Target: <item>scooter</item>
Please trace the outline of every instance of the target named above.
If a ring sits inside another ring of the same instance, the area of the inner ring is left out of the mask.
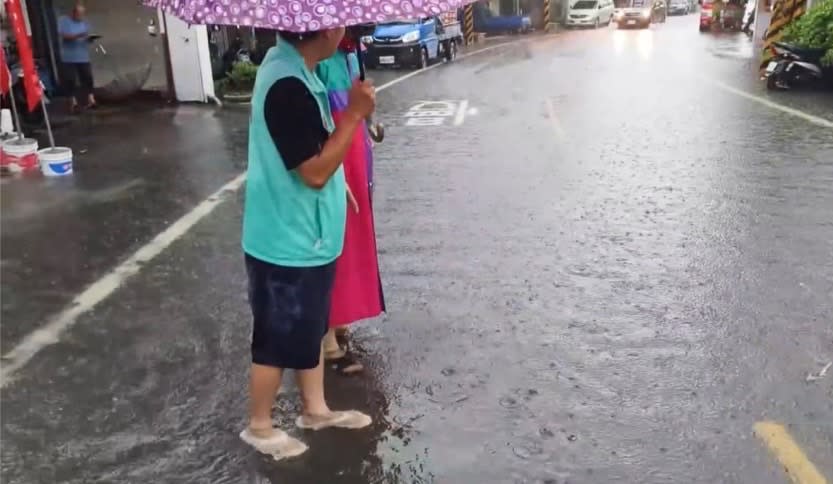
[[[775,42],[771,49],[774,56],[765,69],[764,77],[766,81],[766,85],[769,90],[786,90],[796,87],[820,83],[831,75],[821,67],[820,60],[825,51],[821,49],[810,49],[802,48],[783,42]]]

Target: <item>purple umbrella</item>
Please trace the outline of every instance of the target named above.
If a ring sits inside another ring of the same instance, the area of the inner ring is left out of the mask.
[[[473,0],[143,0],[144,5],[158,7],[190,24],[213,24],[254,27],[296,32],[314,31],[353,25],[384,22],[404,18],[428,17],[455,10],[471,2]]]

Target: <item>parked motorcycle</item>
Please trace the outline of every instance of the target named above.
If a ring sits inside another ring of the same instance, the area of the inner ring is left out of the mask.
[[[821,49],[815,49],[801,48],[791,44],[782,42],[774,42],[772,49],[774,56],[767,66],[764,74],[767,88],[771,90],[786,90],[796,87],[827,84],[831,84],[831,70],[822,67],[820,61],[825,51]]]

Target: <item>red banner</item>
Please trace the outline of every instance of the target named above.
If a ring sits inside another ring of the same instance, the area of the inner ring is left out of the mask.
[[[6,63],[4,51],[0,45],[0,95],[7,93],[11,88],[10,72]]]
[[[32,48],[26,29],[25,21],[22,10],[20,0],[6,0],[6,11],[17,43],[19,56],[22,69],[24,86],[26,94],[28,111],[32,111],[37,107],[42,95],[41,85],[35,65]]]

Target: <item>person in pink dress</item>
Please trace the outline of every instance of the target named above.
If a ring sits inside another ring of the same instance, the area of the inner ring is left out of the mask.
[[[335,276],[331,302],[329,323],[330,329],[324,340],[324,359],[335,364],[341,373],[348,374],[362,371],[363,367],[350,352],[347,344],[346,329],[351,323],[379,316],[385,309],[378,260],[372,204],[372,157],[371,142],[367,129],[360,129],[355,132],[352,143],[343,161],[346,182],[351,195],[348,207],[343,253],[336,261]],[[337,124],[347,105],[348,92],[359,75],[358,59],[355,53],[355,36],[345,35],[345,39],[335,55],[317,66],[316,73],[327,88],[333,116]]]

